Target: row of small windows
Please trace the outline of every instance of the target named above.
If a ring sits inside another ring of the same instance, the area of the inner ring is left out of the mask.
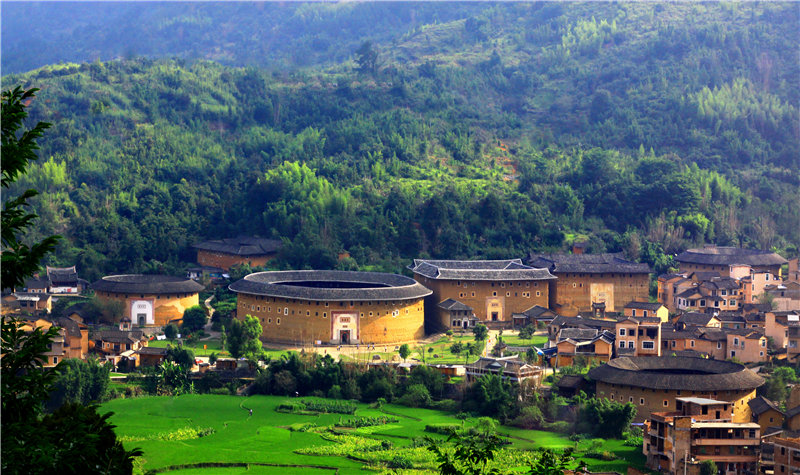
[[[500,283],[490,282],[491,287],[495,287],[496,284],[502,288],[509,287],[514,287],[514,282],[498,282]],[[454,286],[461,287],[463,283],[464,289],[470,286],[474,287],[478,284],[475,282],[469,282],[455,281]],[[515,286],[522,287],[523,283],[525,288],[530,288],[531,284],[530,282],[517,282]],[[538,287],[538,282],[533,282],[533,287]]]
[[[532,293],[528,292],[521,292],[521,296],[525,298],[530,298]],[[459,298],[463,298],[467,297],[467,294],[462,292],[463,293],[459,293]],[[536,290],[536,297],[541,297],[541,292]],[[493,290],[492,295],[493,297],[497,297],[497,292]],[[511,297],[511,292],[506,292],[506,297]],[[519,297],[519,293],[514,291],[514,297]],[[476,296],[475,292],[471,292],[471,298]]]
[[[250,300],[290,304],[298,303],[313,306],[320,306],[329,307],[332,302],[320,301],[314,301],[295,299],[287,299],[270,297],[248,296]],[[392,301],[343,301],[339,302],[339,307],[346,307],[349,305],[350,307],[359,306],[372,306],[389,305],[393,306],[404,305],[404,302]]]

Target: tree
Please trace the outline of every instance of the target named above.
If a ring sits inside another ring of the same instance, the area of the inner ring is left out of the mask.
[[[230,329],[227,334],[227,348],[233,358],[237,358],[248,355],[256,355],[262,347],[261,342],[259,339],[262,333],[262,328],[258,319],[250,315],[246,315],[244,321],[236,319],[232,320]]]
[[[363,74],[368,74],[374,77],[377,73],[378,67],[378,53],[374,48],[370,41],[364,41],[356,51],[356,61],[358,65],[358,71]]]
[[[164,334],[168,340],[173,340],[177,337],[178,333],[178,329],[176,325],[172,323],[170,323],[163,328]]]
[[[96,407],[67,404],[52,414],[42,416],[43,404],[53,390],[53,384],[61,367],[45,368],[46,353],[59,331],[55,326],[43,331],[39,327],[26,332],[18,318],[2,318],[0,326],[0,398],[2,426],[0,433],[0,469],[4,473],[63,473],[67,474],[132,473],[133,458],[142,454],[137,448],[126,452],[107,420],[111,413],[101,416],[96,413]],[[26,190],[23,194],[4,203],[0,225],[2,234],[1,284],[3,288],[18,287],[39,268],[40,262],[55,245],[58,237],[52,236],[29,246],[20,240],[37,215],[22,211],[28,200],[38,193],[34,190]],[[25,102],[33,98],[36,88],[27,91],[17,88],[2,93],[1,127],[2,187],[7,188],[26,172],[28,163],[36,158],[37,140],[50,125],[40,122],[32,129],[17,135],[27,115]]]
[[[0,232],[2,236],[2,252],[0,268],[0,277],[2,288],[22,287],[26,279],[39,269],[42,259],[53,250],[60,236],[51,236],[29,246],[22,242],[22,238],[38,215],[26,212],[23,208],[28,206],[28,200],[39,194],[36,190],[28,189],[19,196],[5,201],[0,221]],[[39,121],[32,129],[19,133],[27,116],[25,103],[35,97],[36,88],[25,90],[18,87],[11,91],[2,91],[2,107],[0,123],[2,124],[2,144],[0,148],[2,175],[2,188],[8,189],[20,176],[26,173],[29,162],[37,159],[36,152],[39,148],[36,142],[52,124]]]
[[[399,354],[404,361],[405,361],[410,354],[410,348],[408,344],[404,344],[400,346],[399,350]]]
[[[207,315],[205,307],[199,305],[195,305],[185,310],[183,317],[182,331],[185,333],[189,333],[203,329],[207,322]]]
[[[183,370],[189,372],[195,363],[195,354],[190,350],[186,349],[181,346],[169,347],[166,356],[166,360],[171,361],[180,366]]]
[[[624,432],[628,429],[636,414],[636,407],[631,403],[622,403],[602,398],[591,398],[581,407],[578,418],[579,424],[578,432],[585,433],[590,433],[598,437],[609,438],[622,438]]]
[[[457,355],[462,353],[464,350],[464,344],[458,341],[454,343],[449,347],[450,352]]]
[[[704,460],[700,465],[700,475],[718,475],[718,468],[716,464],[713,460]]]
[[[477,324],[472,330],[476,341],[483,342],[488,336],[488,329],[485,325],[481,324]]]
[[[101,365],[96,358],[90,358],[85,361],[77,359],[68,359],[63,362],[54,383],[54,389],[48,402],[48,408],[53,409],[68,403],[82,404],[87,406],[94,402],[103,402],[107,396],[110,383],[110,365]]]

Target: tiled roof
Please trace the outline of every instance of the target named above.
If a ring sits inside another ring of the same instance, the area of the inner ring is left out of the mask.
[[[306,300],[335,301],[364,300],[406,300],[422,298],[431,295],[431,291],[411,278],[401,275],[372,272],[357,272],[326,270],[303,270],[301,271],[281,271],[253,273],[230,285],[229,289],[237,293],[241,293],[284,298],[293,298]]]
[[[754,414],[759,415],[770,410],[774,410],[782,414],[782,412],[777,406],[774,402],[762,396],[757,396],[757,397],[747,402]]]
[[[526,261],[530,266],[545,268],[556,274],[563,273],[612,273],[649,274],[651,270],[647,264],[633,262],[622,258],[620,254],[535,254],[531,253]]]
[[[240,237],[205,241],[193,245],[194,248],[209,251],[241,256],[250,256],[274,254],[281,247],[282,242],[278,240],[253,237],[242,236]]]
[[[167,348],[149,347],[141,347],[136,352],[140,354],[153,355],[158,355],[163,356],[167,354]]]
[[[451,311],[471,311],[474,309],[456,300],[452,299],[447,299],[437,304],[440,308]]]
[[[779,255],[771,251],[746,249],[731,247],[719,247],[711,246],[705,248],[689,249],[676,256],[675,260],[684,263],[715,265],[731,265],[736,264],[759,265],[782,265],[789,262]]]
[[[205,288],[201,285],[194,281],[180,277],[161,275],[130,274],[126,275],[118,275],[106,276],[92,284],[92,289],[112,293],[149,294],[190,293],[197,293]]]
[[[592,379],[607,383],[662,390],[722,391],[729,390],[752,390],[764,384],[764,379],[742,365],[726,361],[699,358],[666,356],[662,357],[648,356],[650,357],[624,357],[613,359],[608,363],[590,370],[588,376]]]
[[[431,260],[415,259],[413,264],[408,268],[415,273],[432,279],[443,280],[480,280],[497,281],[520,280],[551,280],[556,278],[547,269],[530,267],[522,264],[521,259],[501,260]]]
[[[682,314],[682,315],[675,321],[687,325],[702,326],[706,326],[710,322],[712,318],[716,318],[713,314],[693,312],[690,312]]]
[[[638,302],[639,301],[633,301],[626,304],[624,308],[648,310],[653,311],[657,311],[664,305],[660,303]]]
[[[47,266],[46,270],[48,277],[51,282],[75,282],[78,278],[76,268],[75,266],[60,268]]]
[[[101,332],[95,339],[115,343],[134,343],[142,339],[143,333],[139,330],[126,331],[114,330],[106,330]]]
[[[598,329],[570,328],[565,328],[560,331],[558,337],[559,341],[570,339],[576,341],[582,341],[591,340],[595,338],[598,334]]]

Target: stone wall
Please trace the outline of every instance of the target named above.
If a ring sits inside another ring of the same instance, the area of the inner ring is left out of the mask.
[[[665,390],[647,389],[638,387],[618,385],[613,385],[597,381],[596,386],[597,397],[604,397],[617,402],[632,402],[637,408],[636,422],[641,422],[649,418],[652,412],[661,412],[676,411],[675,398],[680,397],[701,397],[731,402],[734,411],[733,422],[752,422],[752,412],[747,402],[756,397],[756,390],[709,391]]]
[[[273,258],[273,255],[246,256],[241,256],[217,252],[202,250],[198,250],[197,257],[197,263],[202,266],[216,267],[228,270],[235,265],[249,264],[252,267],[259,266],[263,266]]]
[[[449,312],[438,308],[439,303],[449,298],[460,302],[473,308],[473,312],[480,321],[512,322],[512,313],[520,313],[536,305],[547,308],[549,303],[549,286],[552,281],[545,280],[493,281],[460,281],[431,279],[417,274],[414,278],[434,293],[426,300],[429,328],[445,329],[450,327]],[[492,318],[496,313],[496,321]]]
[[[559,314],[566,316],[574,316],[581,312],[591,312],[591,307],[593,296],[591,292],[595,291],[595,299],[598,295],[605,294],[606,312],[622,312],[626,304],[632,301],[649,301],[649,274],[624,274],[556,273],[557,280],[551,288],[550,301]],[[556,304],[559,308],[555,308]]]
[[[199,304],[199,295],[195,293],[167,294],[120,294],[97,291],[96,296],[101,300],[106,302],[113,301],[117,301],[123,303],[123,316],[129,318],[135,326],[137,322],[131,312],[131,306],[134,301],[148,301],[153,305],[154,326],[162,326],[167,325],[170,321],[182,318],[185,310],[191,307]]]
[[[268,297],[238,293],[237,318],[243,319],[245,315],[252,315],[260,320],[263,330],[261,341],[301,345],[310,345],[318,341],[325,343],[339,343],[340,330],[350,330],[350,343],[371,344],[381,345],[415,341],[424,337],[424,304],[422,299],[387,301],[363,301],[341,302],[311,301]],[[342,318],[350,319],[343,323]]]

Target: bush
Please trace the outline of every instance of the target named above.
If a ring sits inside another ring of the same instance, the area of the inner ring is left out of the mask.
[[[341,399],[342,397],[342,391],[340,386],[338,385],[333,385],[329,390],[327,396],[328,398],[335,399]]]
[[[546,422],[541,425],[544,430],[566,434],[570,434],[572,431],[572,426],[569,422],[563,421],[558,421],[550,423]]]
[[[438,401],[432,401],[429,405],[430,408],[446,412],[455,413],[460,409],[460,404],[458,401],[450,399],[445,399]]]
[[[408,457],[401,455],[395,455],[387,464],[388,468],[395,469],[413,469],[413,462]]]
[[[231,394],[228,388],[224,387],[220,387],[218,388],[210,388],[208,392],[209,394],[218,395],[229,395]]]
[[[512,425],[525,429],[533,429],[541,427],[542,423],[544,422],[544,418],[540,409],[535,406],[530,406],[522,409],[521,413],[512,421]]]
[[[439,434],[449,435],[450,434],[458,431],[461,427],[457,424],[445,423],[435,423],[431,424],[426,424],[424,431]]]
[[[421,384],[414,384],[408,388],[405,394],[398,399],[397,403],[410,407],[418,408],[423,407],[428,407],[431,402],[431,397],[426,387]]]

